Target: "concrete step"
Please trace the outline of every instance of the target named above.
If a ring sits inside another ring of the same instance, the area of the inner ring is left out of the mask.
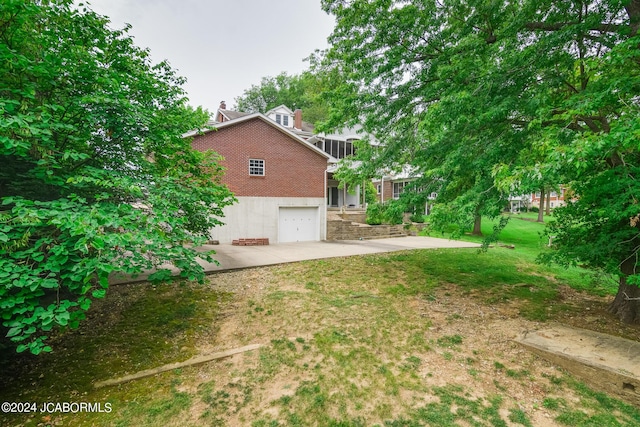
[[[593,388],[606,392],[635,405],[640,406],[640,343],[622,338],[582,329],[557,324],[534,331],[528,331],[514,340],[531,351],[565,369],[583,380]]]

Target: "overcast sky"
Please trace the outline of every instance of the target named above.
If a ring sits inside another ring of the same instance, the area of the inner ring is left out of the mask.
[[[188,80],[185,86],[192,106],[202,105],[212,113],[216,111],[221,101],[226,101],[228,109],[235,104],[234,100],[252,85],[259,84],[262,77],[276,75],[282,72],[296,74],[308,68],[308,63],[302,61],[317,49],[325,49],[328,45],[326,40],[334,27],[334,18],[321,11],[320,0],[280,0],[276,2],[258,0],[90,0],[91,9],[110,18],[112,28],[121,29],[126,22],[132,25],[130,32],[138,46],[150,49],[154,63],[167,59],[172,67]]]

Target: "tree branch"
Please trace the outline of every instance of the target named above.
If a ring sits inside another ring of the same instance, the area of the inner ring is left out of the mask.
[[[538,30],[551,32],[560,30],[566,27],[579,24],[579,22],[575,22],[570,22],[553,23],[537,22],[530,22],[525,24],[524,28],[534,31]],[[626,28],[626,25],[612,24],[598,24],[588,28],[588,30],[601,32],[602,33],[618,33],[622,28]]]

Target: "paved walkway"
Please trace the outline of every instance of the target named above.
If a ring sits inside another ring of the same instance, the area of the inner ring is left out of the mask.
[[[596,389],[604,391],[640,407],[640,343],[622,338],[583,329],[575,328],[559,324],[549,324],[541,327],[541,329],[524,333],[514,340],[533,352],[562,367],[582,379]]]
[[[429,237],[408,236],[395,238],[367,240],[325,241],[286,243],[263,246],[234,246],[230,244],[212,245],[206,245],[199,249],[203,251],[213,250],[217,253],[212,257],[220,263],[218,264],[199,261],[206,273],[296,262],[306,260],[331,258],[418,249],[457,248],[479,248],[479,244]],[[139,276],[135,279],[120,277],[109,281],[114,284],[144,281],[149,274]]]
[[[204,245],[202,250],[216,250],[214,257],[220,264],[201,262],[207,272],[238,269],[294,262],[307,260],[370,254],[416,249],[457,248],[478,248],[479,244],[437,238],[409,236],[394,238],[367,240],[323,241],[286,243],[263,246],[233,246],[229,244],[217,245]]]

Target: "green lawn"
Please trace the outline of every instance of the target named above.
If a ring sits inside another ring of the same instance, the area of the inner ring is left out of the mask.
[[[545,224],[536,222],[538,213],[522,213],[511,215],[508,224],[500,233],[498,242],[492,245],[497,249],[513,245],[514,249],[509,249],[510,253],[501,253],[499,258],[506,261],[505,265],[528,265],[529,271],[546,274],[564,282],[572,288],[603,296],[608,295],[614,295],[617,291],[617,283],[616,278],[593,273],[587,270],[575,267],[565,268],[557,265],[543,266],[537,266],[536,259],[540,253],[549,250],[548,245],[549,241],[547,237],[543,235]],[[498,224],[498,220],[492,221],[483,217],[482,228],[483,236],[487,236],[493,234],[493,227]],[[465,235],[461,236],[460,240],[482,243],[484,237]],[[428,235],[435,237],[450,237],[446,234],[433,232]],[[545,222],[553,221],[553,217],[544,215]]]
[[[520,329],[533,328],[541,322],[570,320],[602,326],[609,321],[611,329],[637,339],[638,328],[623,328],[608,317],[596,318],[604,303],[599,295],[613,293],[614,287],[596,281],[582,270],[543,266],[535,263],[536,253],[546,245],[538,239],[543,225],[513,217],[499,243],[515,245],[515,250],[498,245],[482,254],[473,249],[423,250],[313,261],[212,275],[207,286],[192,284],[151,286],[140,284],[116,287],[92,308],[89,321],[75,331],[66,331],[53,338],[54,352],[37,357],[5,353],[2,359],[3,385],[0,400],[12,402],[109,402],[111,413],[70,414],[0,414],[0,425],[157,426],[245,425],[254,427],[297,426],[535,426],[551,422],[560,426],[640,426],[640,410],[598,392],[512,343],[509,337]],[[179,369],[111,388],[93,389],[94,382],[185,359],[212,349],[238,347],[252,343],[266,344],[260,350],[196,367]],[[485,220],[484,231],[489,233],[492,225]],[[594,319],[584,317],[588,309]]]

